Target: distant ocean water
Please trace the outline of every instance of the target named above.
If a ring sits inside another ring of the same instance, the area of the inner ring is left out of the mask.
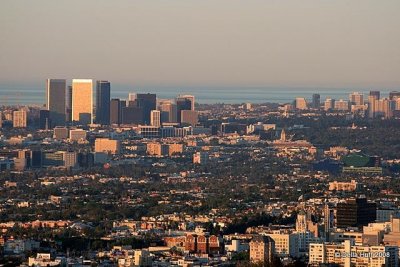
[[[117,85],[112,84],[111,93],[111,98],[117,98],[126,99],[129,92],[140,93],[156,93],[158,98],[173,98],[180,94],[193,94],[196,98],[196,102],[207,104],[216,103],[243,103],[247,102],[254,103],[263,103],[267,102],[278,103],[286,103],[291,102],[297,97],[304,97],[310,101],[313,93],[317,93],[321,95],[321,101],[328,97],[334,99],[348,99],[350,93],[355,91],[360,92],[365,94],[365,100],[370,89],[329,88],[307,88],[275,87],[183,87],[179,88],[173,87],[142,87],[138,89],[129,89],[129,86]],[[19,104],[24,105],[28,104],[43,105],[45,102],[45,91],[44,86],[12,85],[0,85],[0,105],[14,105]],[[390,90],[381,90],[381,96],[387,96]]]

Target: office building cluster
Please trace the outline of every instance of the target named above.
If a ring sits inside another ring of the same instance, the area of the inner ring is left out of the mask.
[[[46,109],[41,111],[40,121],[42,128],[53,128],[57,126],[75,125],[88,126],[86,125],[96,124],[105,126],[110,125],[147,125],[160,127],[164,124],[177,125],[190,125],[195,126],[198,122],[198,115],[195,109],[195,98],[191,95],[180,95],[174,100],[157,99],[156,94],[138,94],[130,93],[127,99],[123,99],[111,98],[111,86],[109,81],[96,81],[95,86],[95,93],[93,89],[94,85],[92,79],[73,79],[70,87],[65,79],[48,79],[46,82]],[[16,125],[21,125],[18,118]]]
[[[322,104],[320,94],[313,94],[311,102],[309,102],[303,97],[299,97],[294,100],[293,107],[297,110],[324,110],[328,112],[349,112],[371,118],[385,118],[387,119],[400,116],[400,92],[396,91],[390,92],[388,97],[381,98],[380,91],[370,91],[366,99],[363,94],[359,92],[354,92],[349,95],[349,100],[341,99],[337,100],[327,97]],[[289,110],[292,105],[288,105]]]

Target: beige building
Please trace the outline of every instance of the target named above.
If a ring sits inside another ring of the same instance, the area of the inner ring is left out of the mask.
[[[389,98],[382,98],[384,99],[375,100],[375,112],[374,117],[378,117],[391,118],[393,115],[393,110],[395,110],[396,106],[396,101],[388,99]]]
[[[160,127],[161,125],[161,112],[157,110],[152,110],[150,116],[150,122],[151,126],[153,126]]]
[[[168,145],[159,143],[148,143],[147,142],[146,147],[147,154],[155,156],[163,156],[168,155]]]
[[[23,110],[18,110],[20,111],[14,111],[13,114],[13,127],[16,128],[23,128],[27,127],[27,112]]]
[[[152,143],[148,143],[146,144],[146,148],[147,154],[155,156],[172,156],[176,154],[180,154],[183,152],[183,148],[184,148],[183,144],[176,144],[178,143],[172,144],[165,144],[154,142]]]
[[[206,152],[196,152],[193,156],[193,163],[195,164],[199,164],[203,165],[207,164],[209,158],[209,154]]]
[[[340,191],[354,191],[358,189],[359,189],[359,185],[355,180],[351,180],[351,182],[342,182],[334,181],[329,183],[329,191],[335,191],[333,190]]]
[[[159,104],[159,108],[161,112],[161,119],[163,122],[176,123],[177,121],[177,106],[170,100],[161,100]]]
[[[384,236],[384,240],[383,241],[385,245],[400,246],[400,218],[396,218],[392,216],[392,217],[390,221],[390,226],[391,230],[390,232],[385,234]]]
[[[72,84],[72,121],[84,125],[93,123],[93,87],[91,79],[73,79]]]
[[[119,154],[120,152],[120,141],[118,140],[113,140],[106,138],[97,138],[95,141],[95,152],[101,153],[103,152],[113,154]]]
[[[307,102],[305,98],[301,98],[299,97],[295,99],[295,108],[300,110],[304,110],[307,109]]]
[[[69,132],[69,140],[72,141],[77,141],[86,140],[87,134],[87,132],[85,130],[81,129],[71,129]]]
[[[285,232],[277,230],[272,233],[265,233],[266,236],[268,236],[273,239],[275,246],[275,252],[278,256],[283,257],[287,257],[289,256],[294,257],[298,257],[300,248],[299,247],[300,244],[299,239],[299,234],[295,233]]]
[[[176,154],[180,154],[183,153],[184,146],[182,145],[184,144],[169,144],[168,147],[168,152],[169,156],[172,156]]]
[[[349,101],[341,99],[334,102],[334,109],[338,111],[348,111],[349,109]]]
[[[349,100],[352,105],[364,105],[364,95],[362,93],[356,92],[354,92],[349,95]]]
[[[144,249],[140,250],[122,250],[122,252],[123,256],[118,259],[118,266],[121,267],[130,267],[134,266],[139,267],[151,267],[152,265],[152,258],[149,251],[150,250]]]
[[[310,244],[309,257],[309,263],[311,266],[332,265],[336,265],[346,267],[383,267],[381,266],[390,267],[398,267],[398,254],[399,250],[397,246],[361,246],[351,245],[351,240],[346,240],[343,244],[317,243]]]
[[[181,110],[181,123],[186,123],[192,125],[190,126],[194,126],[197,125],[198,121],[198,112],[193,110]]]
[[[324,110],[326,111],[330,110],[334,108],[334,100],[330,98],[327,98],[324,103]]]
[[[266,236],[256,236],[249,242],[250,248],[250,261],[253,263],[258,263],[271,262],[274,254],[275,250],[274,240]]]
[[[29,257],[28,260],[28,266],[62,266],[66,265],[66,259],[64,258],[60,258],[52,259],[50,253],[37,253],[36,257]]]
[[[77,154],[76,152],[62,151],[61,151],[64,167],[69,168],[73,168],[77,167],[78,163],[77,158]]]

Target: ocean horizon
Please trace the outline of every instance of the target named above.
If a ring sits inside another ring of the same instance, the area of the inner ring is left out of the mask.
[[[347,100],[351,92],[359,92],[365,94],[365,99],[370,90],[380,90],[376,89],[327,88],[295,87],[263,87],[229,86],[216,86],[180,87],[144,86],[139,88],[131,89],[131,86],[123,85],[112,85],[111,90],[111,98],[116,98],[127,99],[129,93],[155,93],[159,99],[167,99],[174,98],[180,94],[191,94],[195,96],[197,102],[201,104],[207,104],[224,103],[228,104],[255,103],[290,103],[297,97],[303,97],[308,100],[312,100],[312,94],[316,93],[321,95],[321,102],[328,98],[337,99],[335,100],[343,99]],[[0,85],[0,105],[41,105],[45,103],[45,90],[44,86],[36,85]],[[381,91],[382,97],[388,96],[389,92],[393,90],[383,89]]]

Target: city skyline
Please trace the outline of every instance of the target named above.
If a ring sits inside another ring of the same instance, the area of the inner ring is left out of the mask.
[[[230,267],[304,267],[308,266],[369,267],[400,267],[400,30],[400,1],[350,0],[321,1],[309,0],[286,1],[278,0],[103,0],[37,1],[3,0],[0,9],[0,218],[0,266],[196,267],[201,266]]]

